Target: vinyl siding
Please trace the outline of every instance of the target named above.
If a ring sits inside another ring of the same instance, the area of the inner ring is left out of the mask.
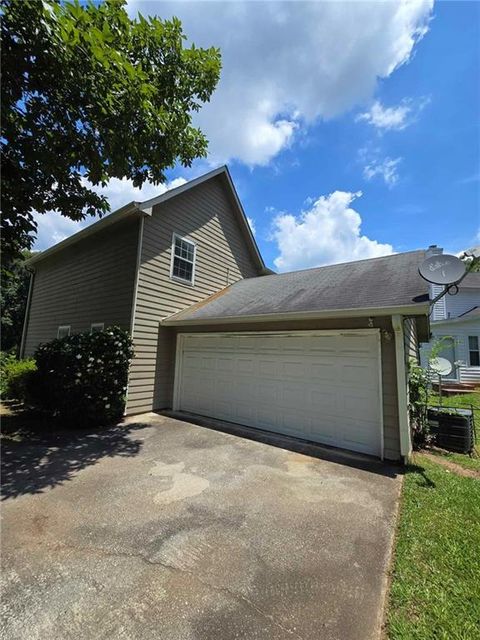
[[[404,328],[405,350],[406,362],[407,366],[411,359],[415,360],[415,362],[419,363],[419,345],[417,333],[417,327],[416,322],[414,318],[406,318],[404,321]]]
[[[433,306],[431,316],[431,320],[434,321],[442,320],[447,317],[446,312],[446,296],[442,296]],[[430,299],[434,299],[438,295],[443,292],[444,288],[442,285],[430,285]]]
[[[36,264],[25,344],[25,356],[31,355],[39,344],[56,338],[58,327],[62,325],[71,325],[71,334],[89,330],[93,322],[103,322],[106,326],[117,325],[130,330],[132,304],[138,242],[139,218],[118,223],[111,229],[102,231],[71,246],[67,249]]]
[[[384,454],[386,459],[393,460],[400,460],[400,448],[395,349],[392,326],[390,317],[374,319],[374,326],[381,329],[389,334],[390,339],[386,339],[385,333],[382,333],[381,353],[382,365],[382,388],[384,431]],[[350,319],[333,319],[321,321],[298,321],[239,324],[230,324],[210,326],[194,326],[186,328],[170,328],[169,341],[169,358],[173,365],[176,339],[176,333],[213,332],[268,331],[306,330],[321,329],[345,329],[368,328],[368,318],[352,318]],[[170,380],[168,387],[173,390],[174,366],[172,366],[169,372]],[[171,396],[168,402],[169,407],[172,403]]]
[[[456,374],[457,381],[462,382],[471,382],[480,383],[480,367],[469,366],[469,359],[468,336],[472,336],[476,335],[480,337],[480,320],[471,320],[462,322],[442,323],[439,327],[432,326],[432,340],[446,336],[453,338],[455,354],[455,360],[464,362],[465,364],[459,367]],[[428,359],[432,346],[432,342],[422,345],[421,353],[422,357],[422,365],[427,367]]]
[[[137,413],[171,406],[174,360],[174,342],[172,330],[159,325],[162,319],[207,297],[239,279],[258,275],[257,263],[250,250],[240,227],[222,177],[218,176],[155,207],[151,217],[145,217],[136,302],[134,330],[133,335],[136,354],[131,368],[127,409],[127,413]],[[173,232],[196,243],[195,286],[171,280],[170,275],[172,238]]]
[[[446,314],[445,318],[455,318],[480,305],[480,289],[462,289],[460,283],[460,291],[455,295],[445,295]]]

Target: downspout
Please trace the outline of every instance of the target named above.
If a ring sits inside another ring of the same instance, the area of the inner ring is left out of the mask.
[[[405,345],[404,338],[403,317],[400,315],[392,315],[392,325],[394,332],[395,340],[396,362],[397,393],[399,425],[400,447],[400,453],[405,463],[407,462],[411,449],[411,440],[408,413],[407,369],[405,358]]]
[[[31,302],[35,272],[33,269],[31,270],[27,268],[25,269],[30,273],[30,277],[28,293],[23,326],[22,333],[20,348],[19,353],[19,359],[23,359],[24,355],[26,339],[28,325],[30,312]]]

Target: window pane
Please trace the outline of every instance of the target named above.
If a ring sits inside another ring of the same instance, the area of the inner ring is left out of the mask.
[[[193,264],[182,259],[175,256],[172,275],[179,278],[191,282],[193,277]]]
[[[61,339],[70,335],[70,326],[60,326],[57,331],[57,338],[60,339]]]
[[[470,366],[480,366],[480,353],[477,351],[470,351]]]
[[[478,351],[479,349],[479,340],[478,336],[470,336],[468,337],[469,343],[469,349]]]
[[[194,258],[194,247],[193,243],[191,243],[180,238],[175,238],[175,256],[193,262]]]

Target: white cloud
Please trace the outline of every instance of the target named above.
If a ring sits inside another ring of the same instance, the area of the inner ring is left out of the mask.
[[[427,32],[434,0],[403,0],[392,2],[226,2],[170,2],[131,0],[129,6],[130,14],[157,15],[166,18],[176,15],[181,19],[188,38],[198,46],[217,46],[221,48],[223,68],[220,83],[209,104],[205,105],[195,119],[205,132],[210,142],[210,163],[215,164],[236,158],[249,165],[265,165],[278,153],[292,143],[297,133],[319,118],[333,118],[366,101],[373,95],[378,79],[390,76],[396,69],[410,60],[416,44]]]
[[[402,161],[401,157],[393,159],[389,157],[382,159],[372,159],[363,169],[363,175],[366,180],[370,180],[377,176],[383,179],[385,183],[388,187],[393,187],[399,180],[398,166]]]
[[[131,180],[112,178],[106,187],[88,185],[95,192],[107,196],[112,212],[132,201],[144,201],[164,193],[168,190],[180,186],[186,182],[185,178],[179,177],[166,184],[156,185],[150,182],[145,182],[142,188],[134,187]],[[33,214],[37,225],[37,236],[34,247],[35,250],[44,250],[97,221],[98,217],[89,217],[84,220],[75,222],[57,212],[49,212],[45,214]]]
[[[380,102],[375,101],[369,111],[359,114],[356,119],[358,121],[365,121],[377,128],[382,129],[393,129],[402,130],[409,124],[408,117],[411,112],[411,108],[408,104],[403,103],[396,107],[383,107]]]
[[[254,236],[256,235],[256,226],[254,221],[252,217],[247,216],[247,221]]]
[[[422,98],[416,101],[409,99],[403,99],[398,106],[392,107],[385,107],[379,101],[375,101],[369,110],[360,114],[356,118],[357,121],[364,121],[370,124],[379,130],[403,130],[414,122],[423,108],[429,103],[429,98]]]
[[[276,267],[282,272],[299,269],[381,256],[393,253],[393,247],[389,244],[382,244],[361,234],[361,226],[362,220],[360,214],[349,206],[355,199],[361,196],[361,192],[356,193],[336,191],[326,196],[321,196],[312,203],[309,209],[301,212],[298,216],[288,213],[280,213],[273,222],[272,239],[276,241],[280,253],[274,261]]]

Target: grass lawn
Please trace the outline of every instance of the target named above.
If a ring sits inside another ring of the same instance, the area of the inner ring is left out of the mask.
[[[442,398],[442,404],[445,406],[460,408],[470,408],[473,404],[476,429],[476,445],[474,453],[472,457],[461,454],[448,452],[436,452],[436,454],[441,456],[466,468],[474,469],[480,471],[480,390],[469,394],[447,397]],[[438,405],[438,395],[434,394],[429,399],[429,404],[434,405]]]
[[[456,475],[425,456],[415,454],[412,465],[406,469],[398,527],[387,620],[387,637],[391,640],[471,640],[480,638],[480,480]]]

